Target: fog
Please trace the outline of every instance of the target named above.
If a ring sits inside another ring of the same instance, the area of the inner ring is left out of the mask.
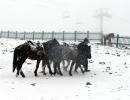
[[[100,22],[99,18],[94,17],[98,12],[101,9],[106,9],[104,10],[112,16],[110,17],[104,17],[103,24],[103,30],[104,34],[112,32],[123,35],[127,35],[130,36],[130,28],[129,30],[130,22],[130,15],[129,11],[130,7],[130,0],[0,0],[0,30],[25,31],[68,31],[66,32],[72,31],[76,31],[74,30],[85,32],[89,30],[89,31],[94,32],[100,32]]]

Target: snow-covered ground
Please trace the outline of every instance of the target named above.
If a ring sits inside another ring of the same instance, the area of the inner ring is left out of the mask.
[[[62,71],[64,75],[62,76],[57,75],[55,76],[51,76],[48,74],[45,76],[42,75],[41,70],[41,64],[38,72],[39,76],[35,77],[33,72],[35,68],[36,61],[28,60],[27,59],[23,66],[23,70],[26,76],[27,77],[23,78],[20,76],[16,78],[15,75],[17,73],[12,73],[13,48],[14,48],[25,41],[21,40],[1,39],[0,39],[0,100],[130,100],[130,50],[124,49],[119,49],[112,47],[96,45],[97,44],[92,44],[92,59],[89,60],[89,68],[91,71],[84,74],[84,76],[79,69],[79,73],[77,73],[73,72],[73,76],[71,78],[66,71]]]

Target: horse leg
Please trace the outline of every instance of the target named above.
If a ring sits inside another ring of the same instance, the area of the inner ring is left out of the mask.
[[[54,62],[54,67],[53,65],[54,69],[54,74],[55,76],[57,72],[58,74],[57,67],[58,66],[56,62]]]
[[[54,70],[54,74],[55,76],[57,71],[55,70],[57,70],[56,67],[56,63],[54,62],[53,66]]]
[[[47,65],[42,66],[43,71],[43,75],[47,75],[46,74],[45,70],[46,66]]]
[[[62,68],[67,72],[67,68],[68,68],[71,61],[72,60],[68,60],[67,63],[66,67],[64,64],[65,67]],[[66,62],[62,61],[65,62],[63,64]]]
[[[19,75],[20,67],[19,69],[20,66],[18,64],[17,69],[16,77],[20,76]]]
[[[69,65],[70,64],[71,60],[69,60],[67,61],[67,65],[66,68],[68,68]],[[67,69],[66,70],[67,70]]]
[[[73,61],[72,60],[71,66],[69,71],[69,75],[72,76],[72,72],[73,66],[75,62]]]
[[[57,63],[58,67],[57,65],[58,69],[59,72],[57,73],[60,74],[62,76],[63,75],[60,69],[60,63]]]
[[[20,59],[18,60],[17,71],[16,77],[20,76],[19,75],[19,71],[21,75],[23,77],[25,77],[25,76],[22,70],[22,66],[26,59],[25,57],[24,59]]]
[[[75,72],[77,72],[78,66],[79,64],[76,63],[75,68]]]
[[[37,71],[39,67],[40,60],[37,60],[36,68],[34,72],[35,76],[38,76]]]
[[[85,71],[82,69],[81,65],[79,65],[79,69],[80,68],[82,73],[84,74]]]
[[[46,64],[45,60],[42,60],[42,63],[43,75],[46,75],[45,68],[46,68]]]
[[[61,61],[63,62],[63,70],[67,71],[67,69],[65,65],[65,60]]]
[[[52,76],[53,73],[50,66],[48,59],[47,61],[47,65],[49,70],[49,74],[51,74]]]
[[[68,60],[67,63],[66,67],[66,71],[67,71],[67,67],[68,68],[71,61],[72,60]]]
[[[20,72],[20,73],[22,77],[25,77],[24,72],[23,74],[22,68]]]

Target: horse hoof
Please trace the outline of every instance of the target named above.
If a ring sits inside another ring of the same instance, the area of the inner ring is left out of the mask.
[[[24,79],[25,77],[25,76],[23,72],[22,71],[21,75]]]
[[[43,73],[43,75],[46,75],[46,73]]]
[[[20,75],[16,74],[16,78],[17,77]]]
[[[49,75],[53,75],[55,73],[51,72],[48,72],[51,74]]]
[[[25,78],[25,75],[22,75],[23,78]]]
[[[73,76],[71,75],[73,74],[69,73],[70,76]]]
[[[56,74],[57,73],[53,73],[54,77]]]
[[[39,74],[35,74],[35,77],[39,76],[37,75]]]
[[[90,72],[92,70],[85,70],[85,72]]]
[[[64,76],[62,75],[64,74],[60,73],[61,76]]]

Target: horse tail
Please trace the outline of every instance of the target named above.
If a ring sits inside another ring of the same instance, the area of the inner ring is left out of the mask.
[[[13,58],[13,72],[14,72],[17,66],[17,50],[15,48]]]

